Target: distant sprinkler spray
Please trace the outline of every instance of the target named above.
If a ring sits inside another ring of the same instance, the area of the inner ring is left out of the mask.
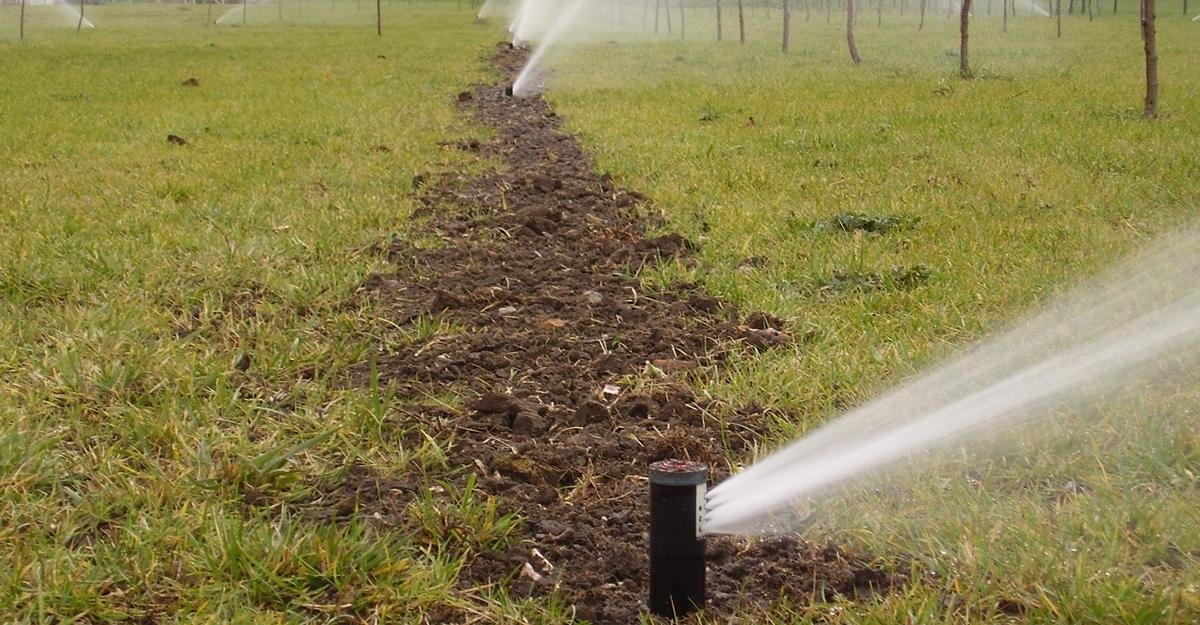
[[[566,10],[559,14],[546,34],[532,54],[513,85],[513,93],[518,96],[527,95],[537,66],[544,56],[548,48],[553,45],[561,38],[565,31],[576,19],[585,4],[585,0],[573,0]]]
[[[518,44],[522,41],[522,37],[527,36],[529,28],[528,24],[534,11],[533,5],[536,0],[523,0],[509,28],[509,32],[513,35],[512,44]]]
[[[704,509],[708,469],[704,463],[679,460],[664,460],[650,465],[650,522],[649,535],[650,559],[649,608],[653,614],[670,618],[678,618],[704,608],[705,603],[705,553],[706,541],[701,529],[701,519]]]
[[[64,0],[56,0],[54,4],[63,14],[72,20],[72,24],[76,25],[77,31],[82,28],[95,28],[93,23],[85,18],[80,10],[77,10]]]

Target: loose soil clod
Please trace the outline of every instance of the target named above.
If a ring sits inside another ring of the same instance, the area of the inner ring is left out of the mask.
[[[505,86],[520,68],[527,52],[501,44],[494,59],[507,81],[457,95],[458,105],[498,132],[492,141],[462,144],[502,163],[501,169],[480,174],[423,174],[413,181],[414,191],[441,245],[418,248],[398,240],[389,251],[398,271],[370,278],[364,287],[396,325],[434,318],[448,321],[455,330],[381,355],[373,374],[411,402],[447,391],[464,396],[465,411],[448,415],[445,408],[416,406],[410,413],[415,426],[454,443],[453,455],[481,473],[477,486],[526,518],[527,537],[506,553],[479,555],[467,566],[462,585],[503,584],[514,593],[557,594],[575,606],[577,615],[596,623],[634,623],[643,611],[646,573],[646,469],[651,462],[672,457],[702,460],[721,471],[725,452],[740,452],[765,429],[771,411],[754,406],[733,412],[692,394],[688,378],[719,365],[731,350],[775,348],[792,341],[782,321],[759,312],[738,323],[737,309],[690,284],[649,292],[633,274],[650,262],[691,253],[694,245],[677,235],[650,236],[636,209],[645,197],[613,186],[611,177],[598,175],[574,138],[558,130],[558,119],[540,97],[506,97]],[[868,564],[869,558],[794,538],[759,541],[715,537],[711,542],[710,615],[763,607],[785,593],[801,603],[816,595],[854,597],[891,588],[899,579]],[[354,509],[361,514],[400,515],[394,501],[385,505],[354,495]],[[358,471],[345,487],[359,493],[368,480]]]

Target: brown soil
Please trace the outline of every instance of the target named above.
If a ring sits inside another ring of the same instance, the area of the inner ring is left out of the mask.
[[[454,144],[501,162],[501,168],[481,174],[421,175],[413,183],[435,245],[421,248],[399,241],[389,251],[397,271],[370,277],[365,288],[398,327],[429,319],[448,321],[455,330],[383,354],[370,371],[412,405],[407,426],[453,442],[452,455],[479,474],[479,487],[525,519],[523,539],[505,553],[485,553],[473,559],[461,581],[465,587],[494,582],[520,594],[559,594],[582,618],[597,623],[633,623],[643,611],[646,573],[646,472],[649,462],[674,457],[707,461],[720,479],[726,454],[737,454],[761,435],[772,411],[754,406],[734,411],[693,394],[694,377],[711,374],[731,351],[769,349],[792,341],[779,319],[759,313],[746,316],[694,285],[681,284],[662,291],[648,290],[634,274],[646,264],[691,254],[693,245],[677,235],[651,236],[637,208],[646,199],[597,174],[573,136],[560,132],[557,116],[540,97],[506,97],[503,85],[489,85],[458,95],[457,104],[496,132],[495,139]],[[800,603],[836,596],[855,598],[892,588],[900,578],[872,565],[866,556],[796,538],[756,540],[710,538],[709,614],[753,611],[783,596]],[[325,516],[342,518],[351,513],[398,517],[406,512],[397,502],[416,485],[354,470],[340,487],[327,491]],[[508,80],[522,65],[526,52],[500,46],[494,62]],[[452,411],[423,399],[448,393],[465,398],[466,410]]]

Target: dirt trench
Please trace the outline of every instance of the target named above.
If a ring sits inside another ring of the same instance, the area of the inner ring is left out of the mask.
[[[734,351],[775,349],[793,341],[781,321],[763,313],[745,314],[690,283],[649,291],[635,275],[644,265],[692,255],[693,245],[677,235],[649,235],[652,227],[639,208],[647,199],[598,173],[574,137],[561,131],[558,117],[541,97],[508,97],[504,88],[523,64],[527,51],[500,45],[493,58],[502,80],[458,95],[459,109],[497,131],[490,141],[461,141],[454,146],[498,160],[500,168],[480,174],[419,175],[413,182],[432,246],[395,242],[389,252],[396,271],[372,276],[363,288],[399,328],[438,322],[452,329],[383,353],[369,372],[406,402],[410,426],[452,443],[452,454],[478,475],[478,487],[526,519],[522,539],[506,552],[474,556],[459,583],[466,587],[497,583],[520,595],[556,595],[574,607],[576,617],[600,624],[634,623],[645,610],[647,464],[674,456],[708,462],[720,480],[729,455],[738,455],[764,431],[773,410],[755,406],[734,410],[697,396],[692,390],[696,376],[719,375],[720,364]],[[710,538],[709,616],[753,613],[784,597],[795,602],[872,596],[902,583],[903,578],[878,566],[866,555],[797,538],[758,540]],[[403,514],[403,507],[378,501],[387,479],[353,471],[341,489],[339,512]],[[466,410],[449,409],[429,399],[449,394],[464,399]]]

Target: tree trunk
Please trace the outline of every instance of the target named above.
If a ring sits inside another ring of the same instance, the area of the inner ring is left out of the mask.
[[[1008,0],[1002,0],[1002,9],[1003,17],[1002,22],[1003,24],[1002,29],[1003,33],[1008,31]]]
[[[833,0],[826,0],[827,16],[827,23],[831,23],[832,15],[832,10]]]
[[[1061,16],[1062,18],[1061,4],[1062,0],[1055,0],[1056,27],[1057,31],[1057,35],[1060,39],[1062,36],[1062,23]]]
[[[247,8],[248,0],[242,0],[242,5],[243,9],[242,14],[242,25],[245,25],[247,20]]]
[[[206,26],[211,25],[212,21],[212,12],[213,2],[210,0],[207,5]],[[24,3],[24,0],[21,1]]]
[[[811,19],[811,5],[813,0],[805,0],[805,21],[810,23]]]
[[[77,23],[77,34],[81,33],[82,24],[84,20],[84,4],[83,0],[80,0],[79,5],[79,19]]]
[[[1157,118],[1158,100],[1158,87],[1156,37],[1155,23],[1156,17],[1155,0],[1141,0],[1141,28],[1145,54],[1145,64],[1146,88],[1143,117],[1147,119],[1153,119]]]
[[[377,35],[382,37],[382,17],[381,4],[382,0],[376,0],[377,18]]]
[[[660,10],[661,0],[655,0],[654,27],[654,33],[656,36],[659,32],[660,18]]]
[[[19,39],[22,40],[24,39],[26,17],[25,19],[27,0],[21,0],[20,10],[19,25]]]
[[[877,9],[877,25],[882,26],[882,20],[883,0],[878,0]]]
[[[972,0],[963,0],[960,11],[960,76],[963,78],[970,78],[971,74],[969,60],[969,18]]]
[[[1075,2],[1075,0],[1069,0],[1068,7],[1068,14],[1070,15],[1074,14]]]
[[[278,21],[281,22],[283,21],[283,0],[277,0],[277,5]]]
[[[790,47],[790,0],[782,0],[783,29],[782,40],[782,51],[787,52]]]
[[[1093,0],[1083,0],[1086,4],[1089,23],[1094,20],[1093,7]]]
[[[745,44],[746,40],[745,22],[744,15],[743,0],[737,0],[740,43]]]
[[[856,0],[847,0],[847,25],[846,32],[848,48],[850,56],[854,64],[861,64],[861,59],[856,44],[854,32],[855,16],[855,4]]]
[[[685,40],[685,23],[684,8],[684,4],[683,0],[679,0],[679,16],[681,36],[681,40]]]
[[[918,30],[923,30],[923,28],[925,21],[928,0],[921,0],[920,5],[920,19],[919,23]]]
[[[1118,5],[1118,0],[1113,0],[1113,15],[1117,15]]]
[[[722,16],[720,0],[715,0],[716,18],[716,30],[717,28],[716,37],[718,42],[722,42]]]
[[[664,13],[666,20],[667,31],[670,35],[673,31],[671,17],[671,13],[669,5],[669,0],[663,0]]]

